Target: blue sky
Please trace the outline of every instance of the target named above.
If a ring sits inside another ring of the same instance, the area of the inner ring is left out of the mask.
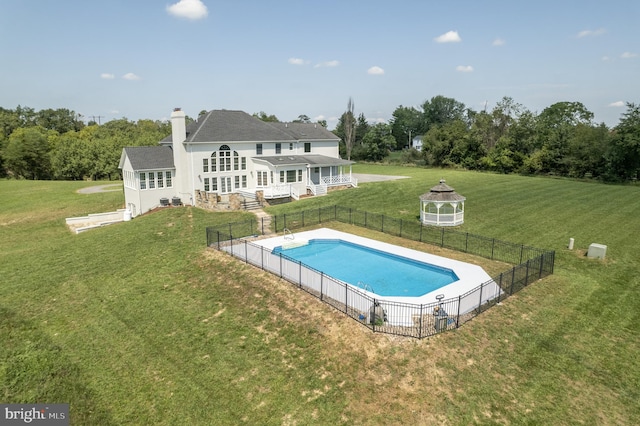
[[[559,101],[581,102],[595,114],[595,121],[616,126],[627,102],[640,102],[640,2],[632,0],[445,1],[383,0],[269,1],[239,0],[57,0],[0,0],[0,106],[12,109],[19,105],[35,108],[69,108],[89,118],[167,119],[175,106],[194,118],[201,110],[228,109],[274,114],[282,121],[293,120],[303,113],[314,120],[325,119],[331,130],[352,97],[356,114],[363,113],[371,121],[387,121],[398,106],[417,106],[437,95],[453,98],[476,110],[491,109],[506,95],[535,113]]]

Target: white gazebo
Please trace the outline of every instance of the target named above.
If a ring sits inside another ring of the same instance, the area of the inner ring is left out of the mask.
[[[466,198],[456,193],[453,188],[445,184],[445,180],[441,179],[439,184],[431,188],[429,192],[420,196],[420,219],[422,223],[426,225],[445,226],[455,226],[463,224],[464,220],[464,202]]]

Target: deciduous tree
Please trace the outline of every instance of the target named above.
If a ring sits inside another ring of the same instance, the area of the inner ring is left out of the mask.
[[[11,175],[21,178],[32,179],[46,179],[50,178],[50,169],[49,146],[47,131],[40,127],[29,127],[25,128],[19,128],[13,131],[3,152],[4,165]]]
[[[352,98],[349,98],[348,102],[347,109],[343,116],[344,136],[344,140],[346,148],[346,152],[347,160],[351,160],[351,153],[354,145],[356,130],[356,126],[354,112],[354,104]]]

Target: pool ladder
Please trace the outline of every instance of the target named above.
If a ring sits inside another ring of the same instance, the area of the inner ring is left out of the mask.
[[[285,240],[293,240],[295,239],[294,235],[288,228],[284,228],[283,233],[284,231],[284,236],[283,236]],[[288,233],[289,235],[286,234]]]
[[[366,291],[368,291],[372,293],[374,293],[373,287],[368,284],[360,281],[357,283],[358,287]]]

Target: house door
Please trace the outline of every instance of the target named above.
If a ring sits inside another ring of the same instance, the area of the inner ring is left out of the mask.
[[[230,193],[233,191],[232,186],[232,180],[230,176],[225,176],[220,178],[221,188],[221,194]]]

